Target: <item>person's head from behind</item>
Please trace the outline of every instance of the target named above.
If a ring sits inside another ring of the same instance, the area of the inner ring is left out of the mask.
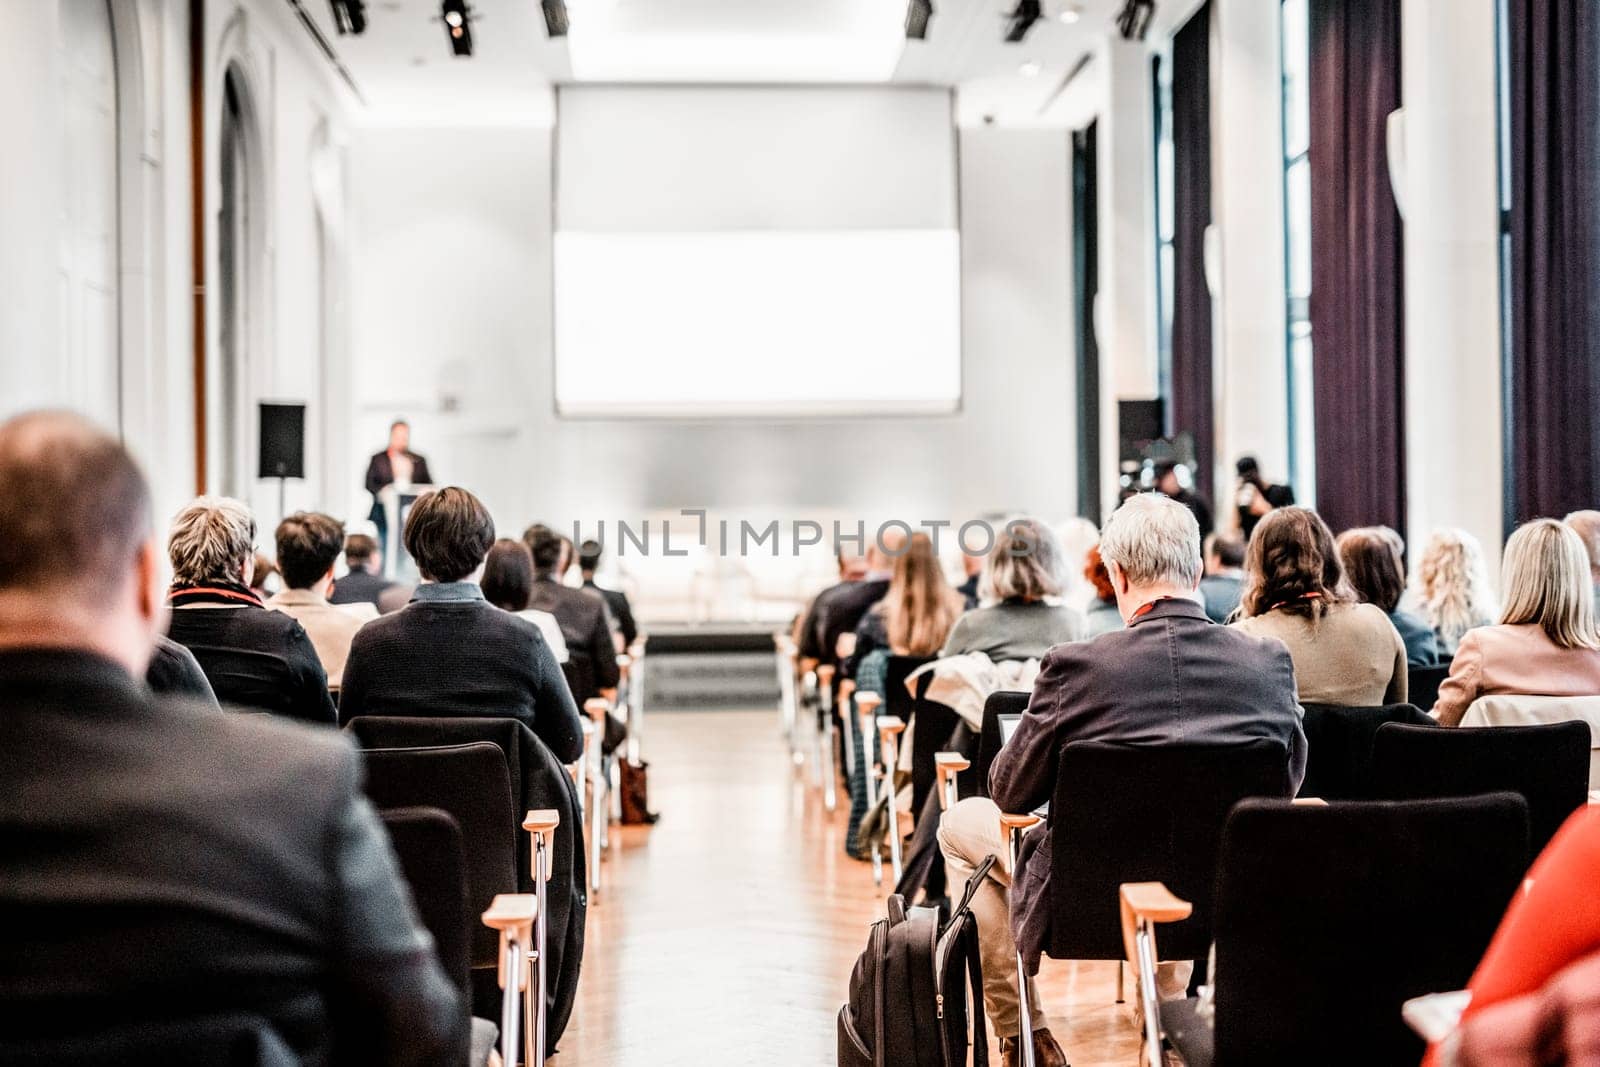
[[[1600,587],[1600,510],[1580,510],[1567,515],[1563,522],[1577,533],[1584,546],[1589,561],[1591,581],[1593,585]]]
[[[389,436],[388,451],[395,453],[402,453],[409,450],[409,440],[410,428],[408,422],[402,419],[394,421],[391,425]]]
[[[1155,465],[1153,469],[1154,488],[1158,491],[1169,496],[1175,496],[1182,492],[1183,487],[1179,473],[1177,464],[1171,461],[1164,461]]]
[[[1463,529],[1441,528],[1431,535],[1417,564],[1417,578],[1422,609],[1429,622],[1451,645],[1470,628],[1489,623],[1495,614],[1486,560],[1479,541]]]
[[[1394,613],[1405,590],[1404,571],[1400,551],[1396,546],[1399,539],[1392,530],[1382,527],[1365,527],[1348,530],[1337,536],[1336,545],[1345,575],[1357,599],[1375,605],[1386,613]]]
[[[867,572],[867,558],[861,551],[847,551],[841,546],[836,553],[838,572],[841,581],[851,581],[860,580]]]
[[[598,571],[603,552],[603,545],[597,539],[589,538],[581,542],[578,547],[578,564],[580,572],[585,579],[591,578]]]
[[[468,580],[483,562],[495,539],[495,527],[489,512],[478,498],[467,490],[452,486],[424,494],[413,504],[405,524],[402,542],[425,580],[440,583]]]
[[[565,548],[562,537],[545,524],[534,524],[525,530],[522,538],[524,545],[529,549],[536,577],[541,578],[558,578],[564,563]]]
[[[331,581],[334,565],[343,546],[344,538],[343,523],[322,513],[297,512],[282,521],[275,532],[278,565],[285,587],[291,590],[316,590],[325,592],[327,582]]]
[[[507,538],[495,540],[486,557],[481,583],[482,592],[488,602],[507,611],[518,612],[527,608],[530,603],[533,579],[533,565],[530,550],[520,541]]]
[[[1092,588],[1096,599],[1101,602],[1115,605],[1117,597],[1098,543],[1088,550],[1085,561],[1084,575]]]
[[[142,676],[165,619],[163,592],[165,566],[153,532],[149,488],[137,464],[120,443],[82,418],[61,412],[25,414],[0,424],[0,646],[69,648],[93,651],[113,660],[136,676]]]
[[[1018,600],[1030,602],[1061,595],[1063,575],[1063,558],[1058,538],[1048,525],[1034,518],[1018,517],[1009,520],[995,532],[994,542],[987,556],[980,587],[984,599],[1001,601]]]
[[[1237,477],[1244,482],[1261,486],[1262,478],[1257,460],[1254,456],[1246,455],[1240,457],[1236,462],[1235,468]]]
[[[181,510],[174,520],[168,538],[168,554],[172,566],[174,585],[182,587],[225,584],[250,586],[256,576],[256,524],[250,509],[238,500],[222,497],[200,497]]]
[[[907,550],[908,544],[907,532],[899,525],[881,527],[875,534],[869,536],[865,556],[865,573],[871,575],[883,575],[892,574],[897,558]]]
[[[346,565],[351,573],[362,572],[377,574],[381,568],[382,562],[377,541],[369,535],[359,533],[350,535],[345,539],[344,549]]]
[[[1238,571],[1244,564],[1246,549],[1244,541],[1239,537],[1225,533],[1214,533],[1207,538],[1205,544],[1205,574],[1210,575],[1226,574]]]
[[[932,541],[927,534],[918,532],[911,537],[894,561],[890,588],[886,598],[886,626],[891,649],[897,654],[921,656],[933,655],[941,647],[960,609],[959,599],[950,588]]]
[[[1311,619],[1320,618],[1330,605],[1351,600],[1332,532],[1318,513],[1302,507],[1286,507],[1269,512],[1258,524],[1249,543],[1245,562],[1246,580],[1240,597],[1243,617],[1252,617],[1276,610]]]
[[[1507,541],[1502,568],[1502,585],[1505,601],[1499,621],[1503,624],[1538,624],[1556,646],[1568,649],[1600,649],[1588,555],[1577,532],[1554,519],[1539,519],[1520,526]]]
[[[1190,509],[1160,493],[1142,493],[1128,499],[1113,513],[1103,526],[1099,548],[1121,614],[1126,621],[1145,604],[1163,597],[1194,598],[1202,575],[1201,539],[1196,518]]]

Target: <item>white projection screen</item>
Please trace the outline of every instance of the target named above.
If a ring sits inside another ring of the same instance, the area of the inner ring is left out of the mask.
[[[955,141],[950,94],[938,89],[864,88],[577,87],[561,89],[558,99],[554,254],[555,390],[558,413],[577,416],[783,416],[951,412],[961,399],[960,261]]]

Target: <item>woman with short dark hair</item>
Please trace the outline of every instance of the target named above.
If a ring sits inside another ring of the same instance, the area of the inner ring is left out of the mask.
[[[533,565],[530,550],[519,540],[501,538],[495,541],[485,560],[481,586],[485,598],[496,607],[530,620],[538,626],[559,663],[567,662],[569,653],[558,622],[552,613],[528,607],[533,586]]]
[[[1404,642],[1409,666],[1431,666],[1438,662],[1439,652],[1434,631],[1425,621],[1398,607],[1405,589],[1400,537],[1395,531],[1380,526],[1348,530],[1338,536],[1336,543],[1350,585],[1361,601],[1375,605],[1385,612]]]
[[[1316,512],[1293,506],[1271,511],[1260,520],[1248,545],[1239,621],[1232,624],[1258,636],[1279,638],[1291,652],[1300,702],[1348,706],[1375,706],[1405,702],[1407,695],[1407,654],[1403,641],[1383,610],[1373,604],[1359,602],[1347,581],[1331,530]]]

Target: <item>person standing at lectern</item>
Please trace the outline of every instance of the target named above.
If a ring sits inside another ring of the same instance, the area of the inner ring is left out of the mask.
[[[374,499],[369,517],[376,526],[381,555],[385,555],[387,548],[387,514],[380,493],[392,484],[404,490],[416,485],[431,485],[432,481],[425,458],[409,449],[409,424],[401,418],[391,425],[388,447],[370,458],[364,486]]]

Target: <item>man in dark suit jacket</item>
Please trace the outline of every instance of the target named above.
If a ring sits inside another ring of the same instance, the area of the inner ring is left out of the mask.
[[[1211,623],[1197,597],[1201,568],[1199,527],[1191,510],[1161,494],[1140,494],[1129,499],[1107,522],[1099,545],[1127,627],[1084,642],[1058,645],[1044,658],[1026,714],[990,768],[989,797],[964,800],[943,815],[938,837],[955,885],[961,883],[990,853],[1001,859],[974,899],[984,964],[986,1006],[998,1034],[1016,1035],[1021,1011],[1014,952],[1019,948],[1034,971],[1049,932],[1051,859],[1048,820],[1027,835],[1014,880],[998,822],[999,812],[1031,812],[1051,800],[1061,750],[1076,740],[1134,745],[1237,744],[1265,738],[1283,745],[1286,781],[1292,793],[1305,774],[1306,746],[1290,653],[1282,643]],[[1066,1061],[1043,1023],[1044,1015],[1030,981],[1029,996],[1040,1066],[1053,1067]],[[1188,981],[1188,964],[1163,964],[1157,981],[1165,997],[1179,994]],[[1019,1054],[1014,1035],[1001,1050],[1010,1064]]]
[[[340,714],[344,722],[359,715],[436,716],[511,716],[525,722],[563,764],[575,761],[582,753],[582,729],[575,703],[553,654],[535,623],[489,604],[473,577],[495,541],[495,528],[487,510],[471,492],[448,486],[420,498],[412,509],[404,530],[404,542],[424,578],[408,607],[365,624],[354,637],[342,680]]]
[[[384,488],[397,482],[407,485],[431,485],[432,481],[426,458],[409,450],[409,424],[403,420],[396,420],[391,426],[388,448],[371,456],[365,480],[365,488],[374,498],[369,516],[377,527],[379,544],[386,547],[388,534],[386,511],[379,495]]]
[[[547,526],[536,524],[525,531],[523,539],[530,549],[536,574],[529,607],[551,613],[556,617],[569,650],[568,677],[573,689],[572,696],[580,707],[586,700],[598,696],[614,701],[620,677],[605,601],[595,592],[569,588],[558,581],[566,563],[562,538]]]
[[[348,573],[336,581],[328,597],[329,602],[335,604],[371,603],[382,612],[384,608],[385,593],[396,588],[396,584],[381,577],[382,554],[376,540],[363,534],[352,534],[346,538],[344,552]]]
[[[105,1029],[150,1028],[189,1040],[211,1020],[254,1018],[305,1063],[435,1064],[464,1061],[468,1012],[418,923],[380,822],[360,791],[359,755],[343,736],[264,716],[223,715],[192,702],[161,699],[141,684],[163,616],[160,549],[151,534],[149,490],[132,459],[115,440],[69,415],[30,415],[0,426],[0,782],[0,839],[8,843],[0,885],[0,925],[8,931],[0,958],[0,1060],[16,1053],[14,1043],[60,1043]]]
[[[585,540],[579,548],[579,565],[583,589],[596,593],[605,601],[611,617],[621,637],[624,649],[631,647],[639,634],[627,595],[623,591],[601,588],[594,579],[602,553],[602,546],[599,541]]]
[[[871,542],[863,559],[864,570],[858,580],[851,576],[818,594],[812,603],[803,626],[799,656],[825,664],[838,664],[837,646],[841,635],[854,632],[866,612],[887,594],[893,567],[891,552],[898,552],[903,541],[895,530],[885,533],[885,544]],[[841,571],[846,567],[841,557]]]

